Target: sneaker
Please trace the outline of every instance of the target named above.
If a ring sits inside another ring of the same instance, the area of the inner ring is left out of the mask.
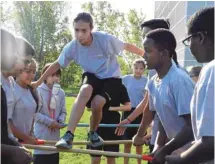
[[[62,138],[61,136],[61,139],[54,145],[58,148],[64,148],[68,149],[72,148],[72,144],[74,136],[72,133],[70,133],[66,132]]]
[[[96,132],[92,131],[88,133],[88,139],[91,143],[91,146],[94,147],[98,147],[103,145],[104,141]]]

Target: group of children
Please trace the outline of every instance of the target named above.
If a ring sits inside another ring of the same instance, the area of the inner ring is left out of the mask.
[[[131,44],[123,42],[114,36],[103,32],[93,32],[93,20],[90,14],[84,12],[78,14],[73,23],[76,38],[67,44],[58,58],[54,63],[45,65],[39,80],[32,84],[38,65],[32,57],[35,49],[30,48],[30,52],[23,53],[21,58],[16,62],[13,71],[2,71],[1,75],[2,87],[6,93],[8,113],[8,122],[13,135],[21,142],[32,144],[37,144],[36,138],[48,140],[58,140],[60,136],[60,129],[63,128],[66,115],[65,102],[65,94],[59,84],[61,72],[60,67],[66,67],[73,60],[83,68],[82,85],[73,106],[69,121],[68,130],[56,144],[57,148],[71,148],[76,127],[84,112],[85,106],[91,109],[90,128],[87,139],[92,143],[86,147],[89,149],[119,152],[119,145],[103,145],[103,140],[119,140],[121,135],[126,139],[133,139],[133,144],[137,146],[136,152],[142,155],[142,144],[149,144],[153,157],[152,164],[164,164],[191,163],[195,164],[213,160],[214,144],[214,64],[214,25],[208,24],[214,21],[214,8],[205,8],[194,14],[188,23],[188,36],[183,42],[185,46],[189,46],[197,61],[202,63],[209,62],[202,70],[196,86],[191,77],[195,80],[201,68],[193,68],[189,73],[178,64],[176,50],[177,43],[173,33],[169,31],[169,22],[163,19],[155,19],[144,22],[141,26],[143,33],[143,43],[144,51]],[[116,56],[121,54],[123,49],[141,56],[145,58],[136,60],[133,64],[133,74],[121,77],[120,69]],[[59,153],[34,150],[34,164],[53,163],[59,163]],[[100,128],[98,123],[111,124],[119,124],[119,128]],[[141,123],[140,128],[124,129],[120,125]],[[107,156],[107,164],[116,164],[115,157]],[[92,164],[100,163],[100,156],[92,156]],[[150,70],[148,79],[143,76],[145,66]],[[130,153],[131,145],[125,145],[125,152]],[[119,111],[123,111],[122,120],[120,116]],[[125,158],[124,163],[128,163],[129,159]],[[147,130],[151,124],[151,131]],[[195,144],[191,142],[195,139]]]
[[[143,42],[146,62],[149,69],[156,69],[157,74],[150,79],[147,85],[148,97],[149,106],[145,108],[142,122],[137,134],[133,139],[134,145],[141,145],[147,142],[144,136],[145,131],[153,119],[155,111],[159,119],[158,131],[153,152],[153,159],[152,163],[166,163],[170,164],[187,163],[191,164],[204,163],[213,163],[214,155],[214,65],[214,7],[201,9],[193,15],[188,22],[188,37],[183,40],[184,45],[189,47],[196,60],[201,63],[209,63],[203,67],[196,85],[195,90],[190,77],[182,69],[178,68],[171,61],[171,56],[175,54],[176,42],[174,36],[170,31],[163,29],[159,29],[149,32]]]
[[[16,142],[16,138],[20,143],[33,144],[37,144],[37,139],[52,140],[58,140],[60,136],[60,129],[64,127],[63,123],[64,123],[66,117],[65,100],[65,93],[59,86],[61,71],[60,69],[46,79],[36,90],[31,87],[31,82],[35,79],[35,74],[38,68],[38,64],[34,58],[32,58],[35,52],[32,46],[24,39],[19,38],[15,38],[12,34],[2,28],[1,31],[2,38],[1,42],[10,42],[9,37],[14,37],[14,41],[12,47],[5,46],[7,49],[17,47],[18,50],[23,49],[19,51],[13,53],[18,53],[18,58],[19,59],[15,60],[13,68],[9,70],[2,69],[1,74],[1,85],[4,91],[7,98],[7,114],[8,124],[10,134],[9,135],[13,142]],[[34,163],[37,164],[47,163],[47,161],[53,163],[59,163],[59,152],[42,151],[36,150],[34,152]],[[2,158],[5,163],[20,163],[17,161],[13,161],[14,159],[9,157],[6,162],[6,158]],[[46,64],[42,72],[43,73],[50,65],[50,64]],[[14,55],[5,49],[7,55]],[[2,126],[7,126],[7,123],[5,124]],[[1,47],[4,47],[3,43]]]
[[[30,153],[15,140],[12,137],[12,135],[9,135],[10,129],[8,126],[8,118],[7,120],[8,112],[8,108],[14,104],[13,92],[12,87],[14,83],[14,79],[11,76],[15,75],[19,70],[24,68],[25,62],[22,57],[29,58],[33,55],[33,47],[24,39],[15,37],[14,35],[3,29],[1,29],[1,152],[2,162],[8,164],[15,163],[19,164],[26,163],[30,163],[32,160]]]

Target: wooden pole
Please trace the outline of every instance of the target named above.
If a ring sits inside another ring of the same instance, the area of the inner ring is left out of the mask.
[[[84,154],[99,155],[109,156],[116,157],[125,157],[138,159],[142,159],[142,155],[133,154],[125,153],[114,152],[104,151],[93,150],[83,149],[77,149],[71,148],[73,149],[59,149],[53,146],[48,146],[34,145],[24,144],[22,145],[29,149],[33,149],[49,151],[67,152],[70,153],[80,153]]]
[[[80,153],[84,154],[99,155],[115,157],[124,157],[131,158],[140,159],[148,161],[152,161],[152,159],[153,157],[146,155],[133,154],[125,153],[116,152],[102,151],[95,150],[79,149],[59,149],[53,146],[48,146],[34,145],[24,144],[22,145],[29,149],[33,149],[49,151],[65,152],[74,153]]]

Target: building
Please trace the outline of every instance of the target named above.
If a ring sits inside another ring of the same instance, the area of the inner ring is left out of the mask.
[[[186,68],[187,67],[193,65],[202,65],[196,62],[196,61],[191,54],[190,50],[183,45],[182,41],[186,36],[186,23],[190,16],[197,11],[202,8],[208,6],[214,6],[214,1],[155,1],[155,12],[154,17],[157,18],[165,18],[169,19],[170,23],[171,30],[174,34],[177,40],[177,47],[176,51],[178,56],[178,60],[179,64]]]

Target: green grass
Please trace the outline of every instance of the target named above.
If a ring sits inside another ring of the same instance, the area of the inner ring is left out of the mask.
[[[60,164],[90,164],[90,162],[91,160],[89,155],[80,154],[68,153],[61,153],[60,156]],[[77,141],[81,141],[86,140],[86,139],[88,128],[77,128],[75,132],[75,140]],[[69,97],[66,98],[67,115],[66,122],[68,123],[69,118],[72,105],[74,102],[75,98]],[[89,111],[85,110],[84,114],[81,120],[81,123],[89,123],[89,118],[91,114]],[[117,158],[116,163],[119,164],[123,164],[123,158]],[[102,156],[102,160],[101,164],[106,164],[106,158]],[[130,164],[135,164],[137,163],[135,159],[130,159]],[[148,153],[148,148],[144,146],[143,153]],[[85,150],[85,146],[74,146],[74,148],[84,148]],[[66,129],[65,127],[61,132],[61,135],[65,133]],[[120,152],[123,152],[123,145],[121,145],[120,148]],[[136,148],[132,147],[132,153],[135,153],[135,149]],[[146,162],[141,162],[144,164],[146,164]]]
[[[77,94],[78,94],[80,88],[79,87],[75,87],[69,86],[69,87],[64,89],[65,93],[68,94],[72,94],[70,93]]]

